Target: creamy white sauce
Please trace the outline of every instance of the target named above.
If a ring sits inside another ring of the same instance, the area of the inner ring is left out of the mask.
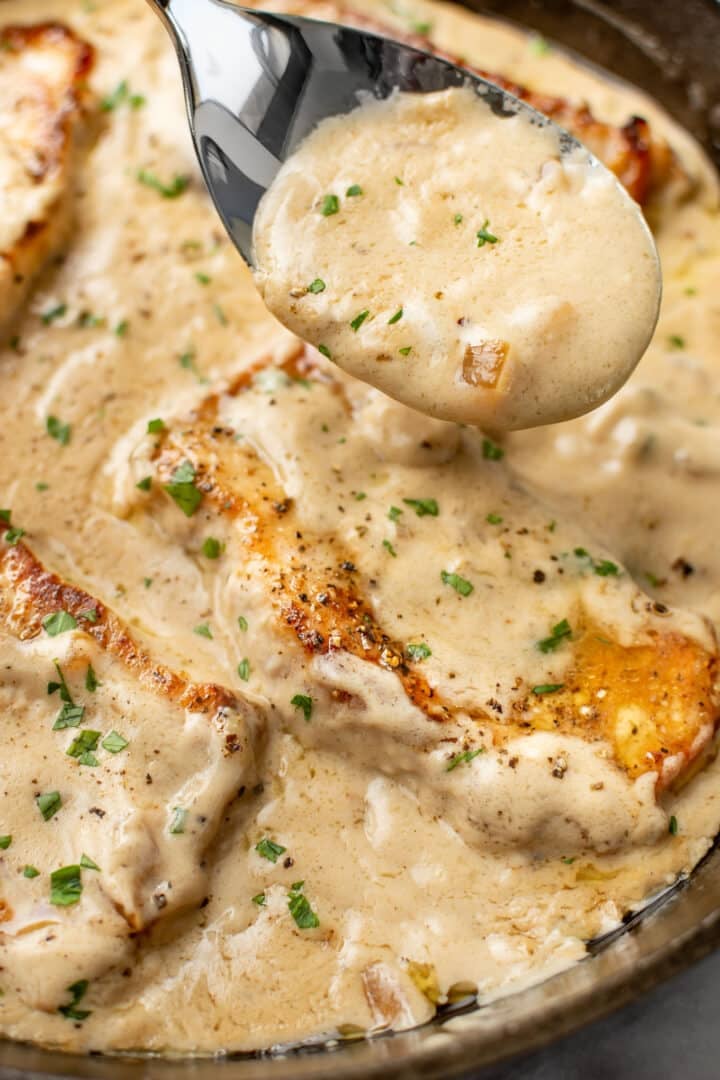
[[[259,206],[254,229],[255,281],[270,310],[299,336],[317,346],[340,367],[423,413],[496,430],[526,428],[568,419],[597,407],[624,384],[648,345],[657,317],[660,281],[653,241],[636,205],[608,170],[592,161],[584,149],[563,153],[555,128],[534,125],[523,112],[509,118],[499,116],[470,88],[427,94],[396,94],[387,100],[366,102],[348,116],[324,120],[284,164]]]
[[[267,354],[279,366],[296,346],[266,313],[249,274],[221,231],[194,168],[174,56],[161,26],[141,0],[114,0],[91,9],[59,0],[5,0],[5,19],[66,18],[100,50],[93,85],[104,96],[126,78],[148,105],[106,114],[96,145],[81,166],[73,238],[64,264],[50,267],[14,329],[21,342],[1,353],[0,498],[40,559],[114,609],[157,659],[197,680],[219,682],[256,705],[255,762],[221,761],[213,728],[139,689],[83,635],[23,642],[2,630],[3,761],[0,835],[13,832],[12,846],[0,852],[0,896],[13,910],[13,923],[0,921],[0,1032],[76,1051],[142,1049],[182,1053],[266,1047],[333,1032],[411,1026],[470,983],[484,1001],[560,971],[584,955],[584,943],[699,860],[719,828],[718,763],[713,761],[683,789],[654,798],[652,772],[632,780],[615,765],[611,745],[540,730],[509,745],[487,739],[485,752],[447,773],[445,765],[458,748],[481,742],[467,710],[491,697],[508,710],[523,685],[563,682],[571,653],[540,654],[533,643],[579,605],[624,644],[669,626],[704,648],[713,644],[704,616],[720,621],[717,474],[712,438],[720,423],[717,391],[720,246],[716,183],[695,145],[645,98],[553,53],[537,57],[522,34],[451,8],[418,4],[441,45],[548,92],[586,95],[601,116],[620,121],[641,112],[670,137],[696,184],[692,198],[655,209],[666,287],[658,334],[627,388],[598,413],[569,425],[511,437],[503,462],[484,459],[482,435],[421,416],[324,363],[309,386],[270,369],[244,393],[228,392],[234,378]],[[291,635],[280,633],[271,589],[280,559],[258,549],[249,519],[226,521],[209,505],[187,520],[158,487],[146,495],[134,485],[158,468],[147,420],[163,416],[180,445],[196,422],[189,415],[216,389],[218,425],[234,433],[216,449],[234,484],[248,483],[249,494],[295,500],[284,527],[314,538],[307,560],[314,572],[331,563],[334,544],[357,562],[376,617],[395,641],[429,643],[433,653],[417,667],[455,710],[446,728],[411,705],[392,671],[339,654],[308,659]],[[96,729],[116,729],[131,740],[123,759],[102,754],[99,768],[80,770],[63,753],[67,734],[51,730],[58,699],[45,692],[57,656]],[[48,873],[85,853],[102,868],[85,871],[82,902],[51,916],[62,932],[50,942],[32,923],[36,910],[48,915]],[[132,942],[113,903],[118,897],[145,919],[147,898],[167,876],[178,879],[190,906],[171,910]],[[570,554],[576,546],[626,565],[644,589],[648,571],[657,576],[656,597],[689,610],[652,613],[629,573],[601,578]],[[168,835],[168,811],[193,790],[218,833],[204,855],[202,835]],[[167,201],[135,180],[137,169],[195,177],[183,197]],[[321,926],[301,931],[288,912],[288,889],[300,879]],[[75,979],[88,978],[87,1019],[77,1026],[56,1011]],[[118,866],[123,820],[143,837],[148,859]],[[46,823],[33,803],[37,784],[67,793],[66,807]],[[71,440],[63,448],[44,431],[48,413],[71,425]],[[440,570],[456,572],[475,584],[467,598],[442,585]],[[439,515],[419,518],[403,498],[436,498]],[[254,850],[264,836],[287,849],[276,865]],[[88,659],[103,684],[96,699],[82,689]],[[312,723],[289,703],[298,692],[315,698]],[[101,787],[107,818],[82,816],[88,801]],[[200,554],[208,534],[228,544],[217,561]],[[68,313],[48,326],[38,316],[60,302]],[[146,759],[158,749],[153,786],[145,784]],[[83,310],[106,319],[105,325],[78,326]],[[333,695],[354,692],[365,712]],[[231,792],[248,781],[254,789],[236,800]],[[682,555],[694,570],[672,569]],[[384,4],[362,7],[387,16]]]

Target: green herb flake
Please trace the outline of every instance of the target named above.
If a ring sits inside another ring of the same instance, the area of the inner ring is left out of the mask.
[[[185,461],[175,469],[170,483],[164,485],[164,489],[187,517],[191,517],[198,509],[203,499],[203,493],[195,486],[196,473],[191,461]]]
[[[321,278],[316,278],[308,287],[308,292],[312,294],[320,294],[326,290],[326,284]]]
[[[46,432],[62,446],[67,446],[71,439],[72,428],[70,424],[62,423],[55,415],[51,415],[46,418]]]
[[[391,557],[397,558],[397,553],[393,545],[389,539],[383,539],[382,544],[383,548],[388,551]]]
[[[561,857],[560,861],[564,864],[570,866],[576,861],[576,857]]]
[[[602,560],[599,562],[595,562],[593,567],[595,574],[602,577],[613,576],[618,576],[620,573],[620,569],[616,564],[609,560]]]
[[[310,696],[301,694],[296,694],[291,700],[290,704],[294,707],[302,711],[306,722],[311,721],[313,706],[313,700]]]
[[[498,446],[488,439],[484,437],[482,444],[482,455],[485,460],[494,461],[499,461],[503,459],[505,453],[504,449]]]
[[[92,1014],[90,1010],[81,1010],[76,1007],[84,997],[87,991],[89,985],[88,980],[80,980],[67,987],[67,993],[71,995],[71,999],[69,1003],[58,1007],[58,1012],[68,1019],[80,1022],[86,1019]]]
[[[95,871],[100,872],[100,868],[97,863],[92,860],[87,854],[82,854],[79,865],[82,869],[86,869]]]
[[[25,534],[25,530],[18,527],[11,527],[4,535],[4,541],[10,546],[15,546],[22,538]]]
[[[101,741],[101,746],[107,751],[113,754],[119,753],[127,747],[130,743],[119,733],[114,729]]]
[[[2,835],[0,838],[0,850],[7,850],[11,846],[12,840],[12,835]]]
[[[49,682],[47,688],[48,696],[58,692],[63,703],[53,725],[53,730],[61,730],[78,727],[83,719],[85,707],[76,705],[71,695],[59,663],[55,659],[54,664],[60,682]]]
[[[166,426],[163,420],[159,418],[156,418],[149,421],[147,427],[147,434],[158,434],[164,431]]]
[[[320,205],[320,213],[326,217],[332,216],[339,213],[340,207],[340,203],[338,197],[332,193],[324,196]]]
[[[498,242],[498,237],[488,231],[489,220],[486,219],[483,225],[476,235],[478,248],[484,247],[486,243],[494,244]]]
[[[668,343],[671,348],[677,349],[681,349],[685,348],[686,344],[685,338],[676,334],[672,334],[668,336]]]
[[[143,584],[146,589],[150,588],[152,586],[153,582],[153,578],[149,577],[144,577],[143,580]]]
[[[225,545],[220,541],[213,537],[207,537],[204,541],[202,547],[202,554],[209,559],[214,560],[219,558],[225,550]]]
[[[193,632],[197,635],[213,641],[213,635],[209,624],[204,623],[198,625],[193,628]]]
[[[251,670],[250,663],[248,658],[244,658],[238,666],[238,674],[241,680],[245,682],[249,681]]]
[[[404,180],[401,178],[395,175],[394,180],[397,186],[404,186]]]
[[[531,692],[536,695],[540,696],[554,693],[563,689],[565,684],[542,684],[533,687]]]
[[[98,621],[98,612],[96,608],[91,608],[86,610],[79,613],[79,618],[84,619],[93,624],[96,624]]]
[[[142,184],[154,190],[164,198],[169,199],[174,199],[182,195],[188,188],[190,181],[189,176],[185,175],[176,174],[171,182],[168,184],[163,183],[155,174],[145,169],[140,169],[137,174],[137,180]]]
[[[355,501],[364,501],[367,497],[367,493],[359,491],[354,494]]]
[[[678,835],[679,828],[677,819],[675,815],[672,815],[669,820],[668,830],[670,835],[674,836]]]
[[[420,662],[426,659],[432,655],[431,650],[427,644],[422,642],[418,643],[409,643],[406,647],[406,654],[411,661]]]
[[[107,112],[113,111],[120,106],[127,103],[131,109],[136,110],[142,107],[146,104],[146,98],[140,94],[131,94],[127,80],[123,80],[112,93],[108,95],[102,100],[101,105],[102,111]]]
[[[81,868],[79,864],[64,867],[52,872],[50,878],[51,886],[50,903],[56,906],[67,907],[79,902],[83,889],[81,877]]]
[[[261,857],[275,864],[279,856],[286,852],[287,848],[267,838],[263,838],[255,847],[255,849]]]
[[[357,332],[369,316],[369,310],[366,309],[361,312],[351,321],[350,325],[354,332]]]
[[[129,324],[128,320],[122,320],[117,323],[114,329],[114,333],[118,338],[122,338],[126,336],[129,329]]]
[[[40,871],[31,865],[26,865],[23,870],[23,876],[28,879],[32,879],[40,875]]]
[[[85,328],[96,328],[105,326],[107,321],[104,317],[96,315],[88,311],[82,311],[78,317],[77,322],[80,327]]]
[[[404,309],[401,307],[388,321],[388,325],[393,325],[399,322],[403,317],[404,313]]]
[[[98,680],[92,664],[89,664],[86,672],[85,683],[85,687],[88,692],[95,692],[100,684]]]
[[[101,732],[88,729],[83,729],[71,742],[66,752],[67,756],[77,759],[81,765],[97,766],[98,762],[93,753],[97,747]]]
[[[248,628],[248,621],[244,616],[240,615],[237,620],[239,628],[242,632],[247,632]]]
[[[439,514],[439,507],[437,501],[432,498],[417,499],[407,498],[402,498],[404,503],[414,509],[418,517],[431,516],[436,518]]]
[[[541,57],[546,55],[551,52],[551,45],[540,35],[534,34],[529,38],[528,47],[530,51],[534,56]]]
[[[460,765],[464,763],[468,764],[478,756],[484,752],[485,748],[481,747],[474,750],[467,750],[454,755],[447,764],[445,771],[448,772],[452,771]]]
[[[43,617],[42,625],[46,632],[50,637],[54,637],[77,628],[78,624],[74,616],[63,610],[61,610]]]
[[[391,506],[388,513],[388,518],[392,521],[397,523],[403,513],[402,509],[395,506]]]
[[[199,284],[204,286],[208,286],[212,282],[212,278],[207,274],[198,270],[194,275]]]
[[[410,354],[412,350],[412,346],[405,346],[398,350],[399,354],[406,357]]]
[[[44,492],[49,490],[49,485],[44,482],[37,482],[35,485],[35,490],[39,492]]]
[[[451,573],[444,570],[440,574],[443,584],[451,586],[461,597],[468,597],[474,592],[474,586],[472,583],[455,573]]]
[[[288,908],[298,928],[303,929],[313,929],[319,927],[320,923],[316,914],[312,909],[309,902],[302,892],[303,882],[298,882],[293,885],[288,895]]]
[[[170,824],[169,831],[171,835],[179,835],[184,834],[187,821],[188,810],[182,807],[173,807],[173,817]]]
[[[328,359],[332,361],[332,356],[330,351],[328,347],[324,344],[320,344],[317,348],[319,353]]]
[[[454,222],[455,226],[459,226],[463,222],[464,218],[461,213],[454,214]]]
[[[496,525],[503,523],[503,517],[495,513],[488,513],[486,516],[486,520],[489,524]]]
[[[563,619],[553,627],[550,635],[536,643],[538,650],[545,654],[556,651],[561,644],[572,636],[572,631],[569,623],[567,619]]]
[[[144,492],[149,492],[152,487],[152,476],[147,476],[142,479],[136,484],[136,488]]]
[[[45,325],[49,325],[58,319],[63,317],[67,312],[67,305],[64,303],[60,303],[41,314],[41,320]]]
[[[266,897],[265,893],[259,893],[252,897],[251,901],[258,906],[264,906],[266,903]]]
[[[228,326],[228,320],[226,315],[221,305],[216,303],[213,307],[214,312],[216,317],[218,321],[221,326]]]
[[[363,190],[361,186],[357,184],[354,184],[349,187],[346,192],[346,197],[358,197],[363,195]]]

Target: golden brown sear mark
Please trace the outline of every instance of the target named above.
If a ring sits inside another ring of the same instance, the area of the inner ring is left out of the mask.
[[[191,711],[206,714],[217,714],[221,709],[236,707],[237,701],[229,691],[217,685],[193,683],[152,659],[151,655],[135,642],[118,617],[106,607],[87,593],[46,570],[24,543],[12,546],[0,544],[0,619],[8,631],[21,640],[31,640],[43,632],[43,619],[62,610],[73,616],[81,630],[95,640],[99,646],[127,668],[144,686]]]
[[[269,469],[251,449],[233,442],[233,433],[217,425],[219,398],[216,394],[205,399],[188,424],[165,431],[155,455],[159,478],[166,483],[180,463],[189,459],[198,473],[196,482],[212,512],[241,527],[236,531],[249,553],[260,556],[268,585],[268,595],[282,627],[290,631],[308,654],[348,653],[396,674],[409,700],[434,721],[451,720],[460,710],[444,699],[406,654],[404,646],[384,630],[365,594],[369,585],[362,570],[340,546],[336,536],[312,533],[299,521],[292,503]],[[610,744],[618,764],[632,777],[655,771],[662,789],[708,749],[720,716],[716,655],[677,631],[648,630],[645,643],[625,646],[614,640],[610,629],[586,625],[581,609],[573,613],[572,665],[560,689],[541,695],[520,681],[510,715],[491,714],[482,705],[461,712],[492,731],[496,744],[531,730],[550,730]],[[312,354],[300,346],[283,367],[290,377],[320,380],[341,395],[342,385],[316,366]],[[272,365],[270,357],[237,378],[229,394],[243,394],[262,367]]]

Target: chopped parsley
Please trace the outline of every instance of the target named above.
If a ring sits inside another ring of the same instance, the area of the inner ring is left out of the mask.
[[[118,322],[114,329],[114,333],[117,337],[121,338],[125,337],[127,333],[129,328],[129,324],[128,320],[122,320]]]
[[[74,616],[63,610],[61,610],[43,617],[42,625],[48,635],[54,637],[77,628],[78,624]]]
[[[102,741],[101,745],[104,749],[113,754],[117,754],[123,750],[129,745],[128,741],[119,733],[113,729]]]
[[[210,627],[208,623],[203,623],[198,625],[194,627],[193,632],[197,635],[208,639],[213,641],[213,635]]]
[[[576,861],[576,857],[561,857],[560,861],[567,866],[572,865]]]
[[[332,193],[324,196],[320,206],[320,213],[326,217],[332,216],[339,213],[340,205],[338,197]]]
[[[173,817],[170,825],[169,832],[174,835],[180,835],[184,833],[186,824],[188,811],[182,807],[173,807]]]
[[[316,278],[308,287],[308,292],[312,294],[319,294],[325,291],[326,287],[326,283],[320,278]]]
[[[346,192],[346,197],[358,197],[363,195],[363,190],[361,186],[357,184],[354,184],[349,187]]]
[[[331,361],[332,358],[331,353],[328,347],[323,344],[318,345],[318,350],[320,354],[324,356]]]
[[[253,903],[259,906],[264,906],[266,903],[266,897],[264,893],[259,893],[252,897],[251,899]]]
[[[94,624],[98,622],[98,613],[96,608],[91,608],[86,610],[79,613],[79,618],[85,619],[89,622]]]
[[[67,993],[71,995],[71,999],[69,1003],[58,1007],[58,1012],[68,1019],[75,1021],[82,1021],[88,1018],[91,1014],[91,1010],[83,1010],[76,1008],[85,995],[89,985],[88,980],[80,980],[67,987]]]
[[[100,872],[100,868],[87,854],[82,854],[79,864],[81,868],[86,869],[92,870]]]
[[[496,461],[500,461],[504,456],[505,451],[490,440],[484,437],[482,444],[482,455],[485,460]]]
[[[248,628],[248,621],[244,616],[240,615],[237,620],[239,628],[242,632],[247,632]]]
[[[102,111],[107,112],[113,111],[123,104],[127,103],[131,109],[135,110],[140,108],[145,105],[146,101],[145,96],[138,94],[131,94],[127,80],[123,80],[112,93],[108,95],[102,100],[101,105]]]
[[[100,684],[98,680],[92,664],[89,664],[86,672],[85,683],[85,687],[88,692],[95,692]]]
[[[196,271],[194,276],[198,283],[204,286],[208,285],[212,282],[212,278],[207,274],[200,271]]]
[[[440,574],[443,584],[451,586],[461,597],[468,597],[473,593],[474,587],[472,583],[455,573],[448,572],[444,570]]]
[[[25,534],[25,530],[17,527],[10,527],[4,535],[4,541],[10,546],[15,546]]]
[[[58,661],[54,660],[54,665],[58,674],[59,682],[49,682],[47,688],[48,696],[59,691],[60,698],[63,703],[53,725],[53,730],[61,730],[78,727],[83,719],[85,707],[76,704],[71,695]]]
[[[311,929],[319,927],[320,923],[316,914],[312,909],[309,902],[302,892],[304,882],[298,882],[293,884],[288,895],[288,908],[297,926],[301,929]]]
[[[60,303],[41,314],[42,321],[45,325],[49,325],[59,318],[63,317],[67,312],[67,305],[64,303]]]
[[[55,415],[51,415],[46,418],[46,432],[62,446],[66,446],[70,443],[72,429],[70,424],[62,423]]]
[[[369,310],[366,309],[361,312],[351,321],[350,325],[354,332],[357,332],[369,316]]]
[[[159,418],[156,418],[149,421],[147,427],[147,434],[158,434],[164,431],[166,426],[163,420]]]
[[[85,311],[80,313],[77,320],[78,325],[83,328],[95,328],[105,326],[107,321],[104,317],[96,315],[89,311]]]
[[[294,707],[302,711],[307,723],[311,720],[313,705],[313,700],[310,696],[301,694],[296,694],[291,700],[290,704]]]
[[[367,497],[367,493],[360,491],[355,493],[354,497],[356,501],[364,501]]]
[[[491,512],[486,515],[486,520],[489,524],[496,525],[503,523],[503,516]]]
[[[213,308],[215,314],[217,319],[221,326],[228,326],[228,320],[226,315],[221,305],[216,303]]]
[[[498,242],[498,237],[488,231],[489,220],[487,218],[483,225],[476,235],[477,237],[477,245],[480,249],[482,247],[487,243],[494,244]]]
[[[458,213],[454,215],[454,223],[456,226],[461,225],[464,219],[462,214]]]
[[[540,34],[532,34],[528,43],[528,46],[532,54],[538,57],[546,55],[551,51],[551,46]]]
[[[32,879],[40,875],[40,871],[31,865],[26,865],[23,870],[23,876],[28,879]]]
[[[395,183],[399,186],[404,186],[404,180],[401,178],[397,176],[394,177]]]
[[[414,509],[418,517],[429,516],[437,517],[439,513],[439,507],[437,501],[432,498],[419,499],[403,498],[403,502]]]
[[[406,653],[410,660],[416,662],[420,662],[426,659],[432,655],[431,650],[427,644],[420,642],[422,643],[409,643],[406,647]]]
[[[605,577],[608,576],[617,576],[620,574],[620,570],[618,566],[610,560],[602,560],[599,562],[595,562],[593,567],[595,574]]]
[[[551,634],[547,637],[537,642],[536,646],[540,652],[546,654],[555,651],[561,644],[572,636],[572,631],[569,623],[567,619],[563,619],[552,628]]]
[[[671,334],[668,338],[668,342],[671,347],[677,349],[681,349],[685,348],[686,344],[684,337],[676,334]]]
[[[261,857],[265,858],[274,864],[277,863],[278,857],[284,853],[287,849],[283,846],[267,838],[263,838],[255,847],[255,849]]]
[[[398,350],[399,354],[406,357],[410,354],[412,350],[412,346],[405,346]]]
[[[562,690],[564,688],[564,684],[542,684],[533,687],[531,692],[538,696],[549,694]]]
[[[238,666],[238,674],[241,680],[246,682],[249,681],[251,670],[250,663],[248,658],[244,658]]]
[[[388,325],[393,325],[399,322],[402,318],[404,314],[404,309],[401,307],[388,321]]]
[[[207,537],[204,541],[202,547],[202,554],[209,559],[218,559],[225,549],[225,545],[214,537]]]
[[[176,174],[171,182],[168,184],[163,183],[155,174],[147,170],[142,169],[137,172],[137,180],[142,184],[154,190],[164,198],[169,199],[175,199],[184,193],[188,187],[190,180],[189,176],[185,175]]]
[[[388,518],[392,521],[397,523],[403,513],[402,509],[395,506],[391,506],[388,514]]]
[[[78,760],[79,764],[91,767],[96,767],[99,763],[93,752],[97,747],[101,732],[88,729],[83,729],[73,740],[65,753],[71,757]]]
[[[147,476],[142,479],[136,484],[136,488],[144,492],[149,492],[152,487],[152,476]]]
[[[12,835],[2,835],[0,838],[0,850],[7,850],[11,846],[12,840]]]
[[[676,836],[678,833],[678,822],[676,816],[672,815],[669,820],[669,824],[668,829],[670,835]]]
[[[397,553],[391,541],[387,539],[383,539],[382,544],[383,548],[388,551],[388,552],[393,558],[397,558]]]
[[[186,516],[191,517],[197,510],[203,498],[203,493],[195,486],[196,472],[191,462],[187,460],[177,467],[172,475],[170,483],[164,485],[164,489],[171,497]]]
[[[71,906],[79,901],[82,893],[81,868],[79,864],[64,867],[52,872],[50,878],[51,884],[50,903],[56,906]]]
[[[453,756],[446,766],[445,772],[452,771],[461,764],[465,763],[469,763],[475,758],[484,752],[485,748],[481,747],[474,750],[467,750],[459,753]]]

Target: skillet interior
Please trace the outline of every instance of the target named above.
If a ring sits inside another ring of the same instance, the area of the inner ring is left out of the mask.
[[[179,1075],[197,1080],[290,1080],[311,1077],[453,1077],[544,1043],[623,1004],[720,944],[720,852],[716,846],[684,885],[674,888],[652,915],[636,921],[628,931],[597,943],[594,957],[536,987],[466,1015],[449,1013],[421,1030],[330,1048],[313,1048],[281,1058],[252,1057],[235,1060],[182,1062],[71,1057],[13,1044],[0,1044],[0,1080],[63,1077],[115,1080],[171,1080]],[[647,90],[702,141],[720,168],[720,5],[714,0],[694,0],[662,5],[649,0],[466,0],[465,7],[518,21]]]

